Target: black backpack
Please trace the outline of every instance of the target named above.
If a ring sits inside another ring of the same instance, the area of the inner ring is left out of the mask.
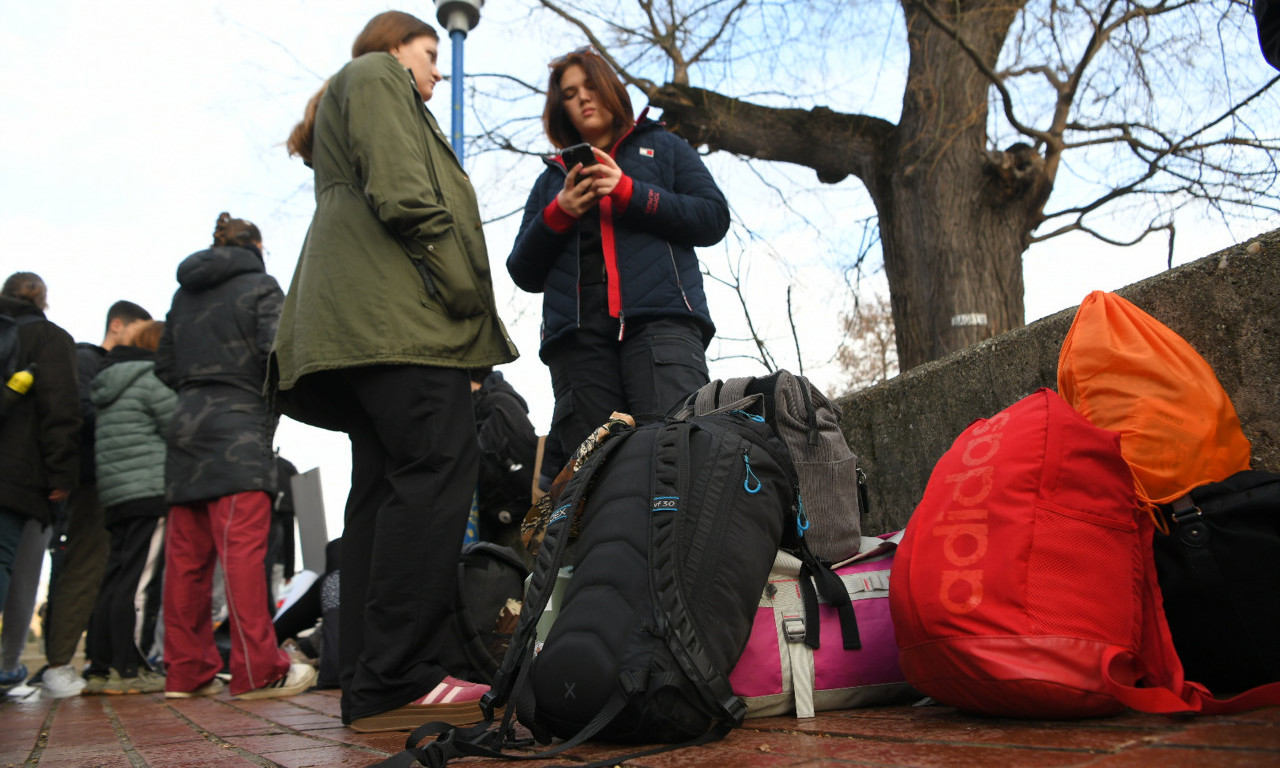
[[[445,666],[457,677],[483,683],[491,683],[507,651],[519,612],[508,607],[512,600],[518,607],[523,597],[525,580],[529,572],[520,556],[509,547],[483,541],[474,541],[463,546],[459,561],[454,621],[455,637],[452,659],[446,659]]]
[[[738,410],[632,428],[618,426],[571,479],[555,505],[511,646],[482,706],[487,721],[464,731],[438,723],[424,725],[408,737],[405,751],[382,764],[387,766],[436,765],[462,754],[537,760],[570,749],[593,737],[614,742],[699,744],[719,738],[741,722],[746,707],[733,693],[727,678],[747,642],[756,608],[794,502],[795,477],[785,451],[762,416]],[[535,629],[561,566],[570,564],[575,568],[552,628],[535,656]],[[514,743],[511,727],[512,709],[541,743],[555,735],[567,741],[541,753],[509,755],[499,750]],[[492,713],[505,704],[507,713],[498,729],[490,729]],[[580,538],[569,548],[568,531],[580,521]],[[417,743],[434,732],[441,736],[423,747]]]
[[[712,381],[687,397],[673,412],[674,419],[742,407],[758,410],[786,450],[796,478],[797,500],[794,518],[783,531],[782,548],[802,560],[798,581],[806,611],[805,644],[814,650],[820,647],[818,595],[838,612],[844,650],[857,650],[862,647],[854,609],[844,584],[829,566],[857,555],[861,545],[861,516],[869,509],[864,477],[840,427],[841,409],[803,376],[780,370],[766,376]]]
[[[15,316],[0,313],[0,386],[7,382],[11,376],[19,370],[21,355],[21,347],[19,331],[20,326],[43,319],[39,316],[30,314]]]
[[[27,315],[13,316],[0,313],[0,423],[5,420],[16,403],[22,399],[26,391],[11,389],[5,386],[19,369],[21,358],[21,348],[19,326],[42,319],[39,315]],[[27,370],[35,374],[35,366],[33,362]]]
[[[522,399],[502,378],[500,373],[496,372],[486,379],[486,386],[474,393],[473,402],[477,427],[477,437],[481,453],[478,481],[479,511],[490,523],[485,527],[510,525],[521,521],[531,502],[532,484],[537,445],[537,436]]]
[[[1280,645],[1280,474],[1245,469],[1220,482],[1199,486],[1187,495],[1159,509],[1169,533],[1154,533],[1154,557],[1169,630],[1187,678],[1203,684],[1216,694],[1234,694],[1268,683],[1280,682],[1280,663],[1275,652]]]

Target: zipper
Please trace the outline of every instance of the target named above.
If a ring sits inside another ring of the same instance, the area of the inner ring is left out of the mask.
[[[692,313],[694,311],[688,298],[682,283],[676,261],[674,257],[674,253],[669,242],[666,242],[670,260],[673,267],[673,271],[679,291],[687,309]]]

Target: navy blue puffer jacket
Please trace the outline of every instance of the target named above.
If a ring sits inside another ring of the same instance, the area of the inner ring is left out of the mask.
[[[610,284],[610,307],[615,307],[624,333],[627,322],[665,316],[694,318],[701,329],[705,346],[714,334],[694,246],[705,247],[717,244],[726,234],[730,221],[727,202],[697,153],[685,140],[666,131],[658,122],[641,117],[634,128],[615,144],[611,155],[633,184],[629,202],[623,210],[601,211],[601,237]],[[529,292],[544,293],[540,356],[546,361],[546,352],[555,342],[578,327],[579,237],[577,225],[561,234],[544,222],[543,212],[562,188],[567,171],[557,158],[547,160],[548,167],[537,180],[527,202],[519,234],[506,265],[516,285]]]

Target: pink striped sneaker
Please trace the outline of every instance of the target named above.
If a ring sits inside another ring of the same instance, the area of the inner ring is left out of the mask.
[[[478,702],[490,688],[486,685],[468,682],[447,675],[435,688],[423,697],[396,709],[354,720],[349,727],[358,732],[365,733],[391,731],[411,731],[426,722],[444,722],[456,726],[465,726],[477,723],[483,719]],[[500,709],[494,717],[502,713]]]

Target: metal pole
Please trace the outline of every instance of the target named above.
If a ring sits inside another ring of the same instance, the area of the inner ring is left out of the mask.
[[[452,70],[451,74],[452,94],[452,128],[451,143],[460,163],[465,167],[464,154],[464,133],[463,126],[464,112],[464,43],[466,36],[466,31],[459,29],[455,29],[450,32],[452,44]]]

